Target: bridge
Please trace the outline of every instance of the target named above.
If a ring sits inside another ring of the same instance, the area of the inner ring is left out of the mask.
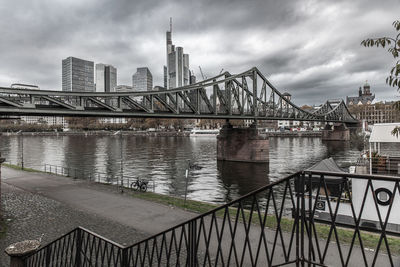
[[[309,121],[336,122],[354,124],[358,122],[349,112],[343,100],[334,105],[328,101],[318,110],[313,113],[303,110],[286,97],[273,86],[256,67],[242,73],[233,75],[227,72],[194,84],[168,90],[152,91],[103,93],[89,92],[69,92],[45,90],[20,89],[0,87],[0,116],[15,115],[60,116],[71,116],[126,117],[179,118],[202,119],[233,119],[256,120],[286,120]]]
[[[0,88],[0,116],[34,115],[39,116],[125,117],[203,119],[217,119],[268,120],[285,120],[331,122],[346,125],[355,125],[359,122],[350,114],[343,100],[333,103],[326,101],[319,109],[314,112],[303,110],[292,102],[290,98],[278,91],[256,67],[242,73],[233,75],[227,72],[191,85],[167,90],[132,92],[99,93],[95,92],[68,92],[7,88]],[[269,140],[266,136],[259,133],[257,127],[251,127],[247,129],[237,129],[227,123],[219,133],[217,145],[217,160],[252,162],[269,162]],[[336,128],[331,131],[325,131],[323,137],[327,140],[349,140],[350,136],[349,131],[345,125],[344,128]]]

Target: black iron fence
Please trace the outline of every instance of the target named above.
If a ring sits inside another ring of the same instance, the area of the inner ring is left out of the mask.
[[[119,245],[82,228],[78,228],[42,248],[34,254],[26,258],[26,266],[35,266],[294,266],[386,266],[399,266],[400,244],[399,233],[400,217],[395,211],[400,209],[400,191],[398,178],[384,176],[354,175],[343,173],[314,172],[300,172],[261,188],[225,205],[219,207],[127,247]]]

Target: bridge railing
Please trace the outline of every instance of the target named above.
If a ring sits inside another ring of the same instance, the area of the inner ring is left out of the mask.
[[[400,217],[395,213],[400,207],[399,179],[386,176],[355,175],[344,173],[314,172],[299,172],[250,193],[242,197],[127,247],[123,247],[80,228],[82,238],[74,231],[59,239],[57,246],[51,243],[26,259],[30,266],[59,266],[58,262],[64,262],[70,259],[79,263],[73,266],[94,266],[99,265],[116,266],[277,266],[310,264],[316,266],[398,266],[400,251]],[[48,259],[49,265],[35,264],[44,258]],[[64,246],[70,249],[64,252]]]

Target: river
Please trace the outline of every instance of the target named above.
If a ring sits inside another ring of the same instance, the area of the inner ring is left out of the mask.
[[[109,136],[78,135],[64,136],[42,136],[38,135],[10,136],[2,135],[0,139],[0,151],[7,162],[20,163],[22,158],[22,140],[23,146],[24,166],[43,170],[43,164],[50,164],[81,169],[93,172],[103,172],[118,176],[121,170],[121,154],[124,175],[152,179],[155,185],[155,192],[170,195],[183,196],[185,192],[185,171],[189,161],[199,167],[192,169],[189,173],[188,188],[188,198],[219,204],[228,202],[253,190],[297,171],[303,170],[328,157],[333,157],[341,167],[347,167],[356,161],[360,154],[359,149],[348,142],[324,142],[319,138],[270,138],[270,161],[269,166],[265,164],[256,164],[217,162],[216,157],[216,137],[173,137]]]

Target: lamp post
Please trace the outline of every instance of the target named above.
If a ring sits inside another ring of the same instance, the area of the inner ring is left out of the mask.
[[[188,185],[188,179],[190,167],[190,160],[187,160],[188,165],[186,170],[185,173],[185,191],[184,202],[184,206],[186,206],[187,195]]]
[[[6,159],[1,157],[1,152],[0,154],[0,217],[2,214],[2,210],[1,195],[1,165],[5,160]]]
[[[120,183],[121,187],[121,193],[123,193],[123,160],[122,143],[122,131],[120,130],[116,132],[112,135],[118,135],[119,133],[120,139],[119,137],[120,141],[120,171],[121,179]]]
[[[24,169],[24,149],[23,144],[24,146],[24,141],[23,137],[22,130],[21,130],[17,132],[17,135],[18,133],[21,139],[21,167],[23,171]]]

